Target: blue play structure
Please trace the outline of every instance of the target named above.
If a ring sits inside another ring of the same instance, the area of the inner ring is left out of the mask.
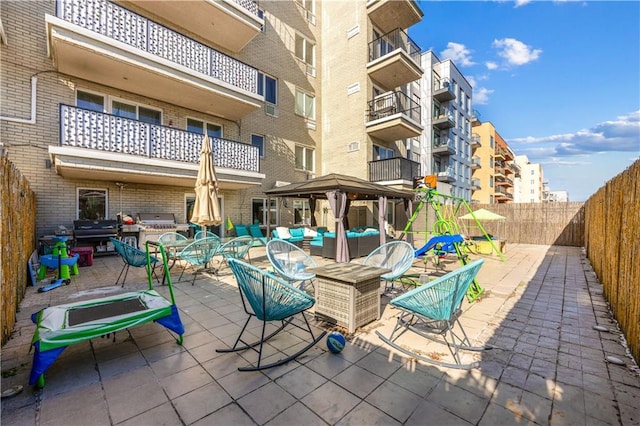
[[[441,235],[435,236],[428,240],[425,245],[415,251],[415,257],[422,257],[430,251],[433,251],[436,255],[443,257],[450,253],[457,254],[455,244],[464,242],[464,238],[459,234],[454,235]]]

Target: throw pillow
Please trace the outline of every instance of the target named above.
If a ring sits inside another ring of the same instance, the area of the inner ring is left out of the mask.
[[[284,239],[288,239],[292,237],[287,227],[276,227],[276,230],[278,234],[279,238]]]

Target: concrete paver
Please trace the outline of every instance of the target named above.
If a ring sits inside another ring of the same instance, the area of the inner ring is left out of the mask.
[[[143,270],[131,270],[124,289],[113,285],[122,265],[118,256],[95,257],[93,266],[82,268],[70,285],[43,294],[30,287],[21,305],[14,334],[2,350],[2,390],[19,383],[25,387],[23,393],[2,400],[1,421],[13,425],[140,425],[153,424],[186,425],[298,425],[448,424],[465,425],[527,424],[571,424],[640,425],[640,382],[637,367],[627,355],[594,273],[580,248],[515,244],[508,247],[505,262],[488,255],[477,279],[486,291],[476,303],[465,302],[461,320],[473,344],[488,344],[497,348],[469,356],[480,361],[480,367],[470,371],[453,370],[403,357],[381,342],[374,331],[389,335],[398,313],[383,296],[381,319],[357,330],[341,354],[329,354],[323,341],[292,363],[262,372],[238,372],[236,368],[255,361],[256,353],[215,353],[215,349],[232,345],[246,319],[235,282],[228,268],[219,276],[201,273],[192,287],[190,274],[185,274],[185,281],[174,283],[175,296],[186,331],[183,346],[178,346],[170,332],[156,324],[149,324],[110,336],[68,347],[46,374],[46,387],[41,391],[27,385],[32,355],[29,350],[34,327],[29,316],[46,306],[145,288]],[[265,354],[276,359],[293,352],[302,344],[299,332],[292,330],[265,346]],[[418,353],[447,358],[447,347],[405,334],[402,343]],[[253,248],[251,256],[254,265],[268,267],[263,248]],[[605,362],[609,355],[625,360],[624,367]],[[459,263],[447,259],[442,266],[452,271]],[[257,338],[261,324],[250,323],[249,329]],[[413,272],[424,272],[424,266],[417,260]],[[595,325],[605,326],[608,331],[595,331]],[[314,322],[318,331],[328,325]],[[157,289],[167,296],[166,285]],[[428,264],[427,273],[436,274]]]

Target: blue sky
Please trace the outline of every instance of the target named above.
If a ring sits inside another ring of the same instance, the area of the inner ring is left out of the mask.
[[[544,177],[551,190],[567,190],[571,201],[585,201],[610,179],[626,169],[640,156],[640,1],[538,1],[520,0],[514,1],[417,1],[424,14],[423,20],[409,29],[410,36],[424,51],[431,50],[441,59],[451,58],[473,87],[473,106],[480,114],[481,121],[490,121],[517,155],[527,155],[531,162],[542,164]]]

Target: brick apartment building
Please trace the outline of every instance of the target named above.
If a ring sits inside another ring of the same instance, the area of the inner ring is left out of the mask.
[[[308,222],[310,212],[307,200],[267,205],[265,191],[283,183],[300,181],[334,171],[397,187],[411,188],[413,177],[426,171],[421,169],[416,141],[424,129],[421,117],[420,80],[423,75],[419,47],[409,38],[407,29],[421,20],[423,13],[413,0],[327,1],[299,0],[294,2],[235,0],[177,2],[82,0],[3,2],[0,18],[4,31],[0,39],[1,71],[0,140],[11,161],[25,174],[37,195],[37,235],[50,234],[61,225],[71,229],[74,219],[115,219],[119,213],[173,212],[178,223],[188,222],[203,135],[208,134],[212,142],[223,215],[236,223],[265,222],[270,208],[273,224],[291,225]],[[377,216],[375,205],[353,205],[349,223],[370,226]],[[317,208],[317,224],[323,225],[323,208]],[[397,219],[392,207],[388,218],[392,226]]]

